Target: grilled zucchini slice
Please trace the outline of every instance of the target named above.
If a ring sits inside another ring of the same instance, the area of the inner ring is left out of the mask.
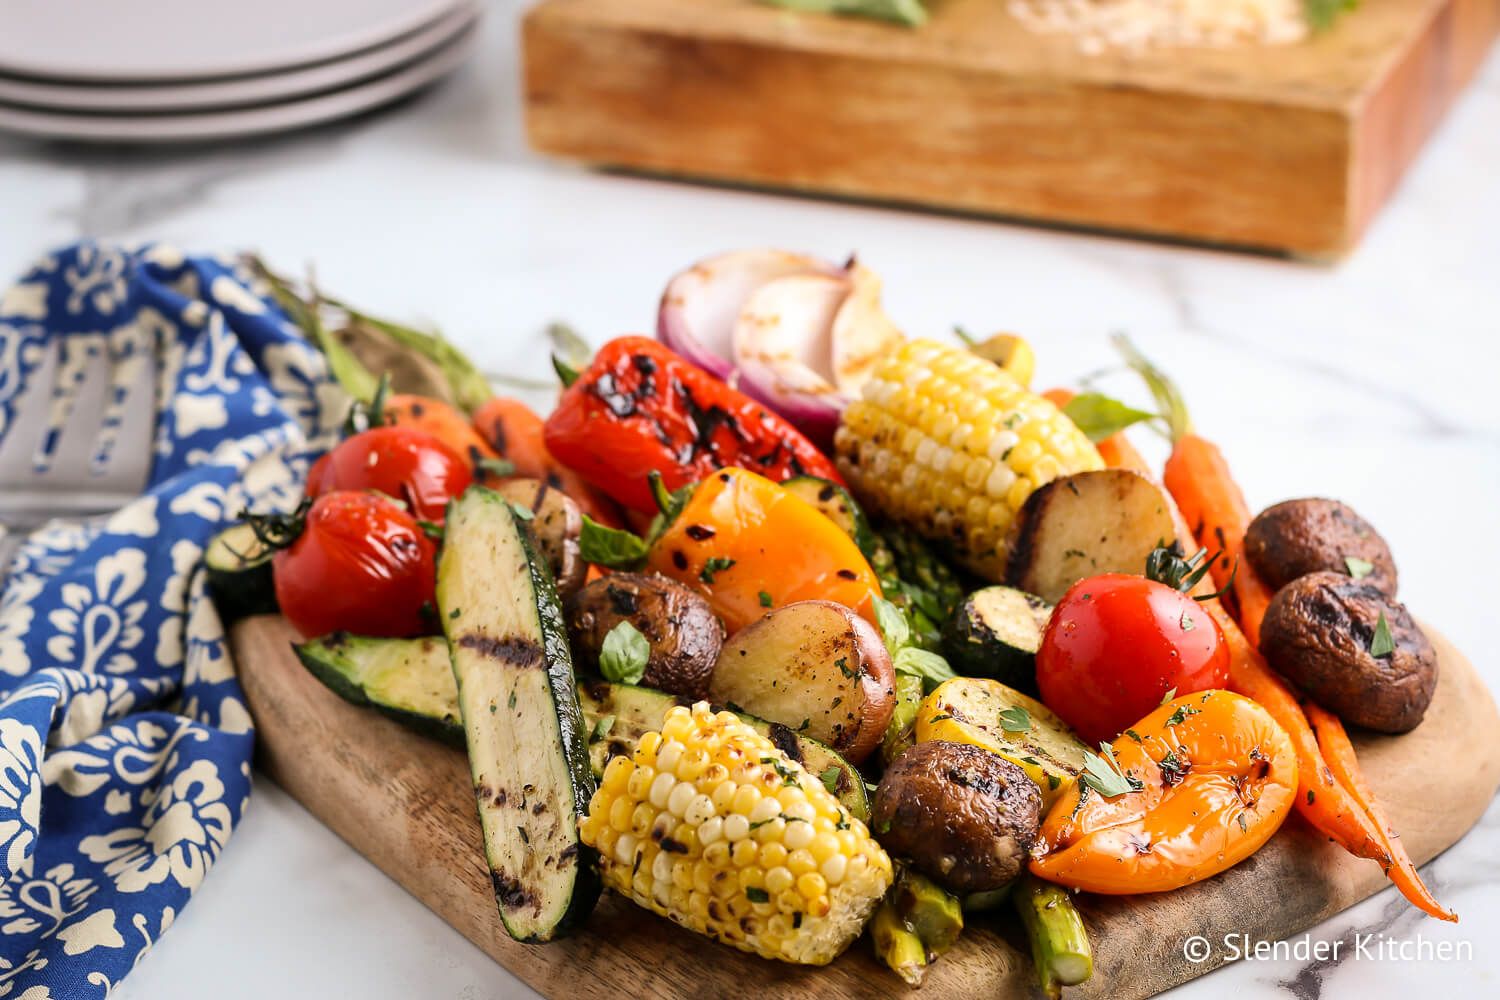
[[[204,555],[208,587],[225,626],[246,617],[257,614],[274,613],[278,610],[274,589],[272,570],[273,551],[259,539],[250,524],[240,522],[220,532],[211,539]]]
[[[943,634],[943,650],[958,673],[970,676],[991,677],[1025,692],[1035,692],[1035,656],[1040,646],[1042,635],[1053,608],[1037,596],[1006,586],[992,586],[975,591],[959,604],[945,626]]]
[[[546,942],[566,933],[591,912],[600,890],[591,850],[579,840],[578,826],[596,786],[588,758],[587,731],[577,700],[573,670],[559,602],[550,571],[537,554],[527,530],[504,497],[483,487],[472,487],[449,505],[437,579],[437,601],[454,673],[486,853],[501,916],[508,933],[519,942]]]
[[[1046,809],[1074,784],[1083,767],[1086,748],[1061,719],[1041,703],[993,679],[958,677],[942,684],[925,699],[918,710],[916,737],[917,743],[939,740],[968,743],[992,751],[1018,765],[1037,783]]]
[[[428,737],[462,749],[466,745],[457,692],[446,641],[440,637],[397,639],[360,637],[341,632],[293,646],[302,664],[329,688],[352,703],[371,706]]]
[[[368,638],[339,634],[294,646],[302,663],[334,692],[355,704],[370,705],[426,736],[462,748],[466,742],[446,642],[438,638],[400,639]],[[645,731],[658,730],[669,708],[687,701],[660,690],[582,678],[576,687],[586,729],[591,770],[598,779],[611,757],[630,754]],[[814,775],[819,776],[854,817],[868,821],[869,805],[866,788],[859,772],[832,749],[785,726],[740,713],[740,717]]]

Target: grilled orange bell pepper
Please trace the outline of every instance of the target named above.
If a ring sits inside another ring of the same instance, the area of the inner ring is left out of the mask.
[[[1030,867],[1036,876],[1071,887],[1103,894],[1129,894],[1172,890],[1224,871],[1259,849],[1277,830],[1290,811],[1297,787],[1297,759],[1286,733],[1265,710],[1248,698],[1224,690],[1190,694],[1161,706],[1115,741],[1111,748],[1124,774],[1139,781],[1141,788],[1107,798],[1081,780],[1055,803],[1045,818]]]
[[[846,605],[874,624],[873,598],[881,593],[876,575],[852,539],[842,529],[813,506],[762,476],[737,467],[717,471],[696,485],[685,505],[654,539],[647,556],[647,567],[677,580],[701,593],[731,633],[761,618],[768,610],[802,600],[826,600]]]

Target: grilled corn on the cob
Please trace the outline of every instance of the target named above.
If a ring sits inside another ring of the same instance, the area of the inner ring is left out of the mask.
[[[702,701],[689,709],[678,705],[667,712],[660,732],[644,733],[632,755],[611,759],[580,830],[583,841],[598,850],[604,884],[679,924],[746,951],[790,962],[824,965],[856,938],[893,880],[892,862],[861,822],[843,809],[821,782],[730,712],[713,713]]]
[[[978,573],[998,582],[1002,579],[1012,520],[1029,495],[1039,486],[1059,476],[1102,468],[1103,462],[1087,437],[1051,403],[1025,389],[1007,372],[965,350],[914,339],[882,361],[864,387],[862,397],[847,406],[835,438],[837,464],[862,501],[929,538],[949,543],[956,558]]]

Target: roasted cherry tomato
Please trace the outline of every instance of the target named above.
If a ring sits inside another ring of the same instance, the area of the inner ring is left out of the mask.
[[[1085,778],[1061,795],[1045,816],[1029,867],[1034,874],[1069,887],[1104,894],[1129,894],[1172,890],[1224,871],[1259,849],[1277,830],[1292,808],[1298,784],[1298,763],[1288,735],[1266,710],[1246,697],[1217,689],[1178,698],[1137,721],[1111,747],[1121,790],[1106,797]]]
[[[363,431],[344,440],[314,464],[308,476],[307,495],[314,498],[336,490],[374,490],[403,502],[415,518],[441,523],[449,500],[465,491],[472,479],[469,463],[444,443],[426,432],[411,427],[383,426]]]
[[[317,498],[306,513],[299,535],[273,558],[274,589],[281,612],[299,632],[310,638],[341,630],[368,636],[407,637],[431,631],[435,584],[435,546],[410,514],[381,494],[370,492],[334,491]]]
[[[1086,579],[1072,586],[1055,608],[1047,626],[1036,659],[1037,683],[1044,702],[1090,744],[1110,740],[1158,705],[1170,690],[1180,695],[1228,685],[1229,655],[1219,626],[1197,601],[1172,588],[1137,575],[1109,574]]]

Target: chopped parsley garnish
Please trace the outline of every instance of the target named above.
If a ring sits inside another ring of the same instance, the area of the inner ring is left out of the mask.
[[[592,730],[592,740],[598,740],[607,736],[612,729],[616,720],[616,716],[612,715],[607,715],[600,718]]]
[[[1244,813],[1240,813],[1237,818],[1240,829],[1244,832],[1248,832],[1248,824]]]
[[[1184,632],[1188,632],[1192,631],[1196,628],[1196,624],[1190,616],[1188,612],[1184,611],[1179,622],[1181,628]]]
[[[1125,734],[1138,744],[1143,742],[1142,737],[1132,728],[1125,730]]]
[[[1369,651],[1371,656],[1377,658],[1390,656],[1395,651],[1395,643],[1383,609],[1379,614],[1375,629],[1370,642]]]
[[[1190,715],[1200,714],[1200,710],[1191,707],[1187,705],[1182,705],[1175,709],[1173,713],[1165,720],[1165,725],[1171,727],[1182,724]]]
[[[758,593],[760,606],[764,608],[769,608],[773,607],[774,601],[772,595],[768,592],[763,590]]]
[[[847,657],[840,657],[834,661],[843,676],[849,679],[855,679],[860,677],[860,670],[849,668]]]
[[[1177,698],[1177,691],[1176,687],[1171,687],[1164,695],[1159,705],[1166,705]]]
[[[1029,714],[1025,708],[1019,705],[1015,705],[1002,710],[999,714],[999,720],[1002,728],[1005,732],[1016,733],[1024,733],[1030,730],[1032,724]]]
[[[1085,750],[1084,755],[1085,767],[1078,777],[1085,787],[1091,788],[1107,798],[1139,790],[1144,786],[1140,780],[1123,773],[1108,744],[1101,743],[1100,747],[1105,756],[1099,757]]]
[[[699,575],[702,582],[710,585],[714,583],[716,574],[726,571],[736,564],[734,559],[722,556],[709,557]]]
[[[746,898],[755,903],[764,903],[769,902],[770,897],[767,891],[763,888],[751,886],[745,889]]]
[[[1344,562],[1350,576],[1357,581],[1372,574],[1374,570],[1374,566],[1372,562],[1355,557],[1345,557]]]
[[[499,478],[515,475],[516,467],[513,462],[502,458],[480,457],[475,464],[480,471]]]
[[[781,777],[784,786],[793,786],[797,784],[796,776],[795,772],[785,767],[779,759],[771,757],[763,757],[758,761],[762,764],[770,764],[778,776]]]
[[[842,772],[837,766],[830,766],[819,775],[820,779],[827,790],[831,793],[836,792]]]

